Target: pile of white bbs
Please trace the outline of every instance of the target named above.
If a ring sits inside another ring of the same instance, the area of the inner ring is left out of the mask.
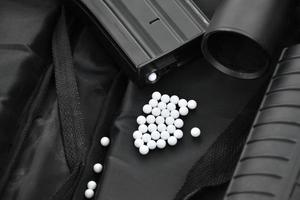
[[[149,103],[143,106],[143,112],[147,115],[146,117],[142,115],[137,117],[138,129],[133,133],[134,143],[135,147],[139,149],[140,154],[144,155],[148,154],[150,150],[159,149],[164,149],[168,143],[170,146],[174,146],[178,143],[176,142],[183,137],[183,133],[181,129],[184,125],[184,121],[179,117],[188,115],[190,109],[191,110],[196,109],[197,105],[196,101],[192,100],[179,99],[177,95],[170,96],[166,94],[161,95],[159,92],[154,92],[152,95],[152,99],[149,100]],[[199,137],[201,133],[200,129],[195,127],[191,131],[191,135],[194,137]]]

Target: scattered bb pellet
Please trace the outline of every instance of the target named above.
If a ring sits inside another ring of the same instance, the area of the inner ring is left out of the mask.
[[[197,102],[194,100],[187,100],[176,95],[161,94],[160,92],[156,91],[152,93],[152,95],[147,104],[142,107],[142,110],[145,115],[141,115],[137,117],[136,121],[138,125],[138,130],[134,131],[132,136],[134,140],[134,145],[138,150],[141,155],[147,155],[151,151],[157,149],[164,149],[167,145],[172,146],[176,146],[179,140],[183,138],[184,134],[181,129],[184,125],[184,121],[185,117],[189,114],[190,110],[193,110],[197,108]],[[191,135],[194,137],[199,137],[201,133],[199,128],[196,127],[191,130]],[[106,145],[106,142],[103,143]]]

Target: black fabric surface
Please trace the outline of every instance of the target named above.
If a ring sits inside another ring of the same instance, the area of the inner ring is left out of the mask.
[[[188,172],[199,158],[205,153],[210,146],[216,139],[238,115],[249,101],[261,88],[267,76],[261,79],[248,81],[235,79],[225,76],[211,67],[204,59],[201,58],[171,73],[164,78],[155,86],[141,89],[130,83],[127,88],[121,112],[115,122],[111,132],[112,144],[106,160],[104,172],[100,182],[101,187],[97,190],[97,199],[122,199],[167,200],[172,200],[182,185]],[[159,150],[151,152],[146,157],[141,156],[133,145],[132,132],[137,129],[136,117],[142,113],[141,108],[151,98],[151,93],[156,90],[162,93],[176,94],[183,98],[194,99],[198,102],[198,107],[196,111],[190,113],[185,119],[185,125],[183,129],[185,136],[175,147],[168,147],[162,151]],[[200,127],[203,132],[200,139],[194,139],[189,134],[190,129],[196,126]],[[246,131],[239,133],[247,135]]]
[[[256,114],[256,110],[259,106],[262,99],[261,96],[265,93],[265,88],[261,87],[260,91],[252,97],[248,103],[216,140],[207,151],[195,164],[189,172],[183,185],[177,194],[175,199],[178,200],[184,199],[185,200],[192,199],[197,193],[201,193],[205,188],[222,185],[231,180],[236,164],[239,159],[242,150],[246,141],[248,134],[246,134],[250,129]]]
[[[56,99],[56,92],[54,86],[53,78],[49,88],[45,90],[46,94],[45,101],[37,108],[30,108],[38,111],[28,123],[30,127],[25,136],[23,133],[23,128],[17,133],[15,130],[11,132],[18,135],[18,140],[13,148],[14,151],[21,146],[21,150],[18,154],[14,163],[10,168],[10,173],[2,171],[1,175],[5,174],[8,178],[3,183],[1,199],[48,199],[53,196],[66,180],[70,174],[65,158],[65,154],[60,131],[60,124]],[[119,69],[112,64],[105,51],[90,32],[87,32],[85,28],[76,23],[70,32],[75,56],[74,62],[84,116],[85,124],[88,136],[87,139],[91,141],[99,116],[103,108],[106,96],[109,92],[114,78],[119,73]],[[32,62],[22,59],[23,65],[15,65],[25,70],[26,73],[16,73],[11,75],[17,82],[13,86],[18,85],[18,94],[20,97],[13,96],[11,103],[13,108],[17,104],[23,109],[21,102],[28,103],[30,100],[23,93],[27,90],[20,90],[28,88],[27,84],[31,84],[38,88],[43,77],[41,74],[36,75],[35,69],[33,63],[40,67],[39,58],[32,57]],[[39,32],[34,32],[36,25],[29,20],[19,21],[19,24],[28,23],[32,25],[29,38],[37,39],[46,35]],[[7,61],[10,65],[1,65],[1,69],[7,72],[11,69],[17,59],[8,60],[8,55],[3,55],[1,62]],[[9,127],[15,128],[14,124],[18,119],[13,120],[5,116],[6,112],[0,113],[6,121],[0,124],[1,129],[9,121]],[[32,15],[38,18],[36,12],[47,15],[48,13],[36,7],[41,2],[37,0],[28,7],[37,10]],[[8,141],[9,132],[1,131],[3,143],[8,146],[14,139]],[[51,43],[51,38],[44,39],[39,44],[48,50],[47,56],[51,56],[50,49],[50,45],[46,48],[45,41]],[[44,21],[42,30],[51,36],[53,32],[53,27],[50,29]],[[15,1],[13,6],[6,6],[6,13],[15,9],[14,4],[24,4],[24,2],[19,2]],[[50,12],[54,12],[50,8],[56,4],[53,0],[47,7],[48,2],[42,3]],[[8,76],[5,77],[1,86],[9,85]],[[17,54],[12,51],[8,53],[12,58],[16,58]],[[20,140],[20,133],[25,137],[24,143]],[[10,158],[5,149],[0,152]],[[28,14],[31,10],[23,9],[24,14]],[[57,17],[52,15],[52,20],[56,23]],[[20,117],[17,112],[11,111],[16,117]],[[42,75],[48,67],[45,63]],[[32,75],[38,80],[33,83]],[[11,24],[13,30],[18,24]],[[3,106],[3,110],[11,107]],[[27,114],[23,118],[28,119]],[[36,98],[36,91],[33,96]],[[14,38],[12,41],[18,41]],[[83,196],[82,190],[80,196]],[[59,7],[55,6],[59,11]],[[14,34],[17,34],[14,29]]]
[[[215,10],[219,4],[222,0],[193,0],[193,1],[205,14],[209,19],[211,19]]]
[[[171,73],[154,86],[142,89],[138,88],[127,81],[106,51],[90,29],[79,19],[75,18],[69,32],[71,36],[71,43],[73,51],[75,70],[87,136],[89,153],[86,158],[86,166],[79,181],[78,187],[74,193],[73,199],[83,199],[87,181],[92,180],[98,181],[96,199],[114,200],[125,199],[146,199],[164,200],[173,199],[184,182],[188,172],[196,162],[207,150],[216,139],[228,126],[255,93],[262,87],[263,79],[248,81],[243,81],[226,76],[213,69],[201,56],[195,61]],[[1,0],[0,5],[0,130],[0,177],[6,175],[7,179],[0,184],[1,199],[16,200],[22,200],[49,199],[57,192],[70,175],[65,155],[60,129],[60,121],[53,77],[44,75],[51,70],[51,39],[54,27],[60,10],[58,1],[48,0]],[[163,151],[156,151],[145,157],[141,157],[133,146],[132,133],[137,127],[135,121],[136,116],[141,113],[141,108],[147,101],[154,90],[175,94],[188,99],[192,98],[198,100],[199,108],[186,118],[184,131],[186,135],[176,147],[169,147]],[[218,187],[206,188],[202,193],[196,195],[195,199],[221,200],[227,184]],[[45,79],[49,84],[44,91],[45,98],[41,105],[32,103],[40,93],[39,88]],[[104,162],[105,169],[102,178],[94,174],[91,168],[95,162]],[[197,4],[208,6],[203,9],[211,15],[218,1],[198,0]],[[192,126],[198,126],[204,131],[201,139],[194,139],[189,136],[188,132]],[[113,142],[108,150],[100,146],[99,139],[104,135],[109,135]],[[9,170],[7,170],[7,162],[11,158],[10,150],[15,151],[19,150]],[[24,132],[24,122],[29,130]],[[29,115],[29,111],[33,111],[34,115]]]
[[[4,175],[10,158],[13,151],[13,144],[17,142],[17,136],[23,123],[28,111],[29,100],[34,94],[38,84],[50,60],[50,50],[52,33],[52,29],[56,20],[57,8],[57,1],[53,0],[38,1],[34,0],[29,0],[25,3],[21,0],[2,0],[0,3],[0,180]]]

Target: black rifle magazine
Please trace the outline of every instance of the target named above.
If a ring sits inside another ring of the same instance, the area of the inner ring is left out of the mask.
[[[179,66],[191,59],[196,55],[201,55],[201,37],[210,22],[203,12],[196,5],[192,0],[176,0],[172,1],[156,0],[73,0],[76,4],[93,22],[98,31],[101,38],[117,63],[122,67],[133,80],[141,85],[149,83],[155,83],[159,78],[173,67]]]

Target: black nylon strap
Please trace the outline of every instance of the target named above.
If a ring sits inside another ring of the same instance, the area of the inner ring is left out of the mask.
[[[67,30],[64,8],[62,10],[61,16],[56,26],[52,41],[53,62],[54,64],[55,80],[57,97],[58,101],[59,115],[61,123],[63,144],[67,163],[70,169],[71,174],[57,191],[51,198],[53,200],[63,200],[72,199],[73,196],[81,175],[84,168],[85,157],[87,150],[87,144],[82,114],[80,106],[80,100],[79,95],[71,52],[70,43]]]
[[[217,139],[209,149],[205,155],[199,159],[190,171],[183,185],[180,190],[176,195],[175,200],[188,200],[192,198],[195,194],[201,192],[204,188],[213,186],[217,186],[225,183],[229,181],[233,174],[236,164],[238,161],[245,142],[247,138],[247,133],[251,126],[256,113],[255,109],[259,106],[262,95],[256,93],[256,96],[250,100],[250,101],[237,117],[233,120],[227,128]]]
[[[65,153],[67,162],[69,167],[72,171],[76,165],[80,162],[84,162],[84,158],[87,148],[87,144],[80,104],[79,94],[77,86],[73,63],[72,58],[69,38],[67,32],[66,21],[64,11],[62,9],[62,13],[53,36],[52,45],[54,67],[57,97],[62,131],[62,135]]]
[[[70,200],[72,199],[78,184],[84,168],[83,167],[81,163],[80,163],[75,166],[74,167],[72,172],[68,178],[63,184],[50,199],[53,200]]]

